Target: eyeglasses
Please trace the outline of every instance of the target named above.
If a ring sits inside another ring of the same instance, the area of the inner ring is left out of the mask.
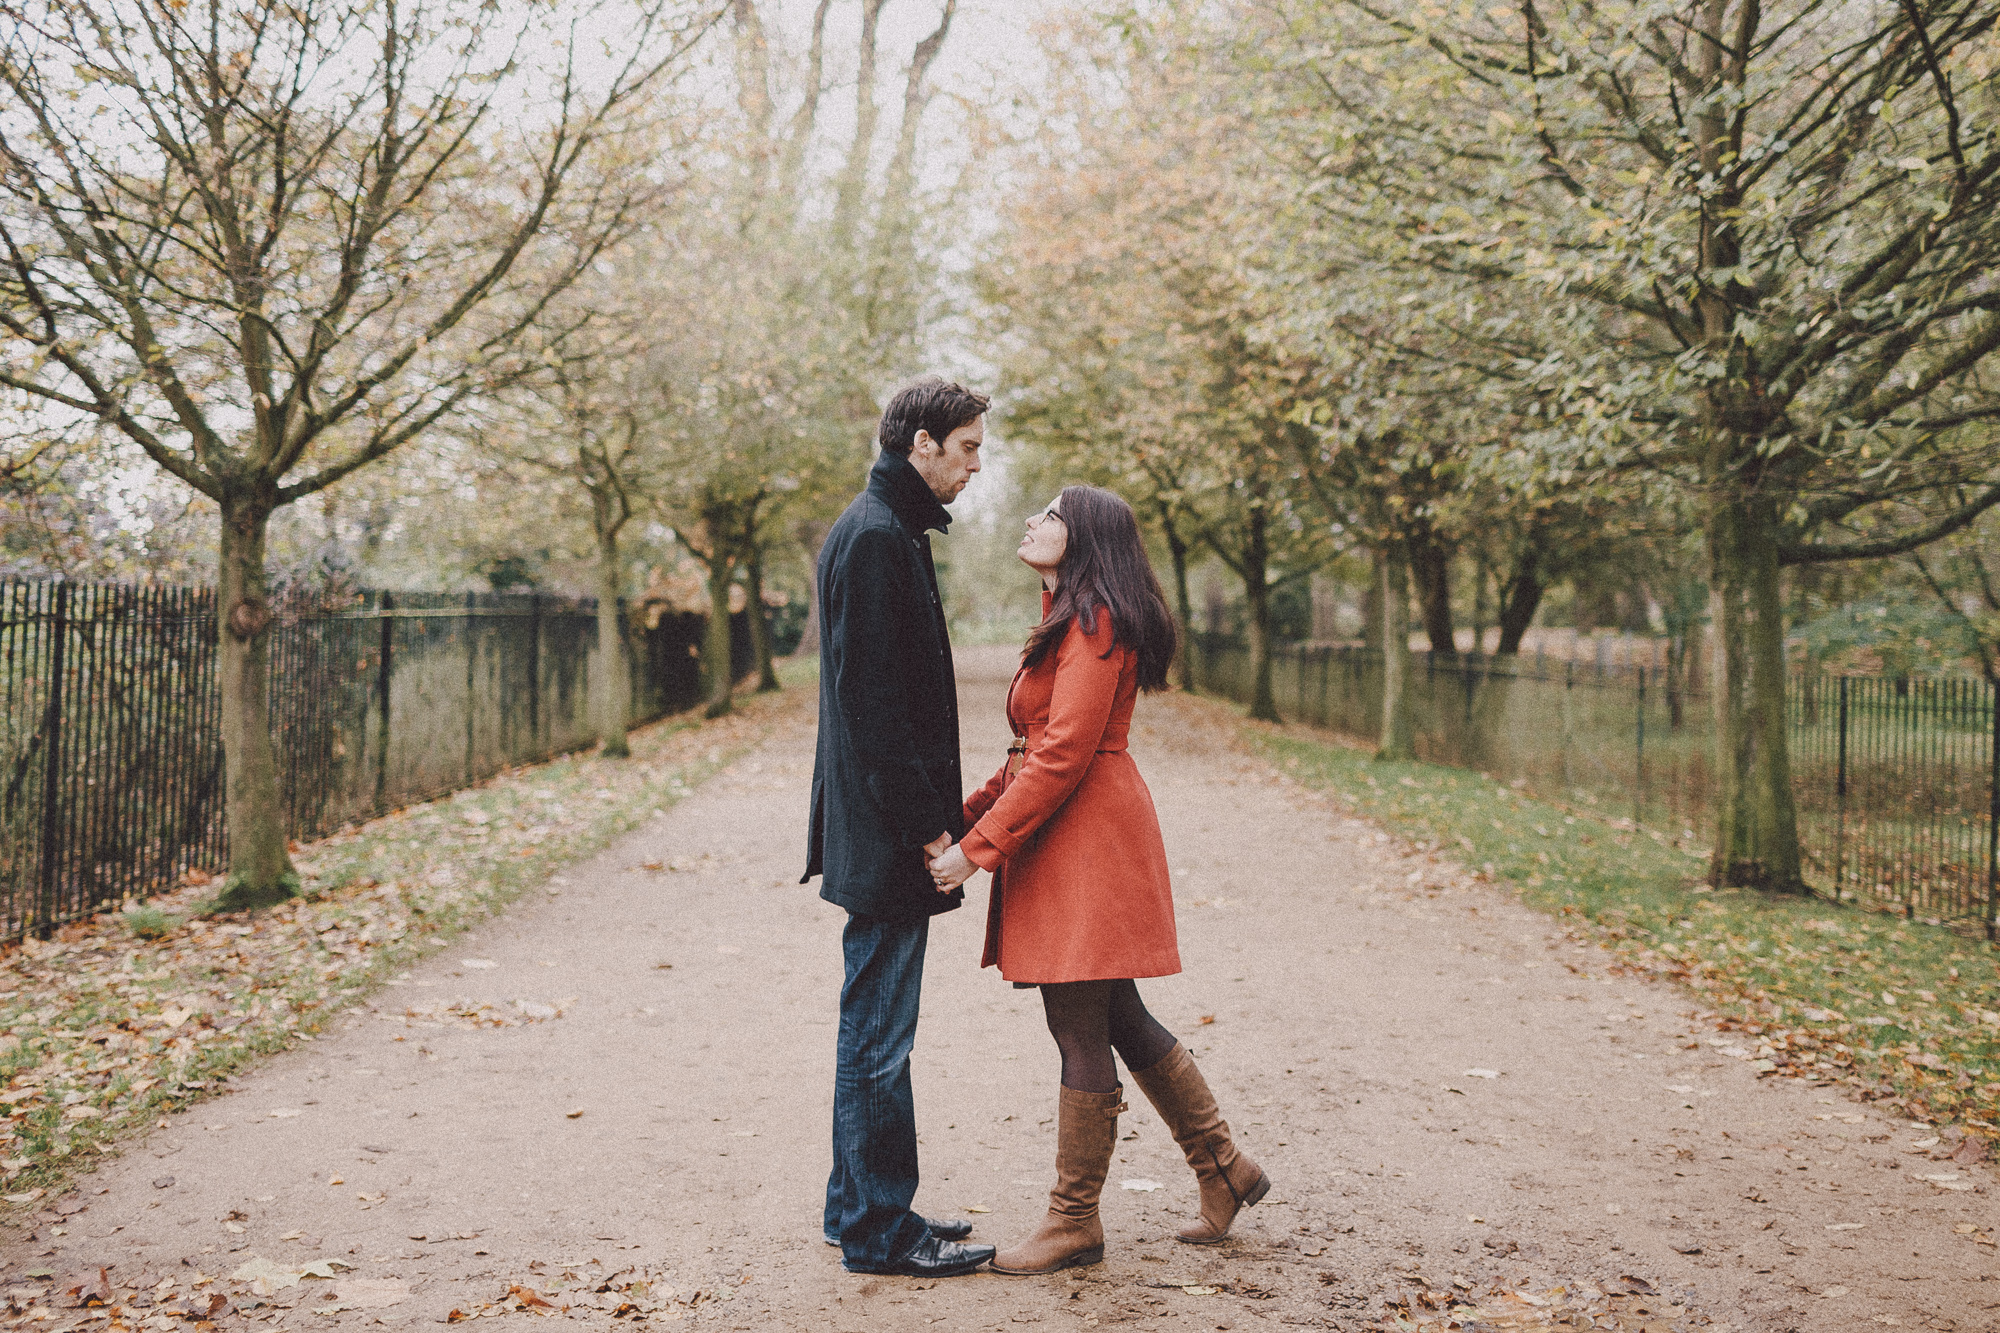
[[[1053,519],[1060,523],[1066,523],[1059,511],[1052,505],[1036,516],[1033,521],[1037,523],[1049,519]]]

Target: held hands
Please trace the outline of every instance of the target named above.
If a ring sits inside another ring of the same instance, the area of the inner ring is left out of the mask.
[[[948,835],[926,848],[926,863],[939,892],[948,892],[965,882],[978,868],[965,854],[960,846],[952,844]]]

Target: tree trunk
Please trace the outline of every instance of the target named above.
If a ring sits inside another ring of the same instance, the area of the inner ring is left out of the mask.
[[[703,653],[709,700],[705,712],[705,717],[714,718],[728,714],[732,708],[733,673],[729,597],[734,561],[722,543],[716,541],[707,559],[710,605]]]
[[[807,556],[808,611],[800,640],[793,653],[793,657],[813,657],[818,655],[820,646],[819,637],[820,613],[817,572],[820,553],[830,525],[824,520],[814,519],[801,522],[796,529],[796,535]]]
[[[1488,615],[1490,608],[1488,592],[1491,569],[1483,553],[1475,561],[1474,576],[1474,594],[1471,618],[1471,653],[1475,659],[1483,655],[1484,635],[1488,626]]]
[[[1805,890],[1789,761],[1785,706],[1786,687],[1779,568],[1775,538],[1778,516],[1775,504],[1767,497],[1738,492],[1720,495],[1711,508],[1708,534],[1712,561],[1711,614],[1716,633],[1712,693],[1715,700],[1718,780],[1715,842],[1710,881],[1719,887],[1743,886],[1785,893]]]
[[[1176,607],[1180,619],[1181,639],[1177,671],[1180,688],[1186,691],[1194,690],[1194,654],[1198,651],[1193,641],[1192,607],[1188,581],[1188,543],[1181,537],[1169,514],[1161,513],[1162,530],[1169,549]]]
[[[1267,563],[1266,516],[1263,508],[1253,508],[1248,519],[1248,537],[1242,559],[1253,683],[1250,717],[1275,723],[1283,721],[1276,709],[1272,677],[1272,644]]]
[[[1382,647],[1381,637],[1383,590],[1386,586],[1385,556],[1382,546],[1370,548],[1370,577],[1360,599],[1362,649],[1370,651],[1380,651]]]
[[[757,692],[777,691],[782,688],[774,669],[771,630],[768,611],[763,602],[763,552],[761,546],[752,545],[748,551],[745,566],[748,616],[758,681]]]
[[[1455,633],[1451,611],[1450,588],[1450,549],[1430,535],[1411,544],[1410,564],[1416,580],[1426,633],[1433,654],[1449,659],[1456,656]]]
[[[1545,590],[1539,574],[1539,551],[1531,547],[1521,555],[1505,590],[1498,620],[1500,632],[1494,655],[1517,655],[1526,630],[1531,626]]]
[[[1380,738],[1375,758],[1384,761],[1407,761],[1415,758],[1407,692],[1410,667],[1408,610],[1409,592],[1408,568],[1403,550],[1392,544],[1379,551],[1381,624],[1380,629],[1384,667]]]
[[[265,564],[266,528],[273,507],[269,496],[226,499],[223,506],[216,599],[221,733],[225,762],[225,814],[229,848],[228,876],[216,903],[218,910],[237,911],[272,905],[296,894],[299,882],[289,856],[269,710],[271,613]]]
[[[627,642],[619,600],[621,579],[618,534],[599,525],[598,535],[597,603],[596,622],[598,648],[593,709],[601,756],[608,758],[624,758],[630,755],[628,733],[632,715],[631,669],[627,654]]]

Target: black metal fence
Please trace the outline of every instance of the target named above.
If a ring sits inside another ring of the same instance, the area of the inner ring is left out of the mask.
[[[1824,895],[1891,905],[1924,919],[2000,920],[2000,722],[1993,683],[1977,678],[1883,678],[1797,673],[1787,697],[1794,786],[1810,881]],[[1714,720],[1707,694],[1660,668],[1415,653],[1408,695],[1418,754],[1425,760],[1477,770],[1548,796],[1691,840],[1707,836],[1714,792]],[[1274,694],[1285,716],[1372,742],[1380,734],[1382,655],[1354,648],[1293,646],[1274,653]],[[1194,644],[1197,687],[1246,702],[1250,697],[1250,654],[1233,638],[1201,635]]]
[[[169,884],[190,867],[220,867],[226,859],[214,610],[208,589],[0,581],[0,939],[46,928]],[[291,836],[312,839],[347,823],[474,784],[510,765],[538,761],[593,743],[589,682],[596,650],[595,601],[530,594],[370,593],[279,598],[272,636],[272,724]],[[703,616],[673,613],[634,637],[633,720],[642,722],[691,707],[703,697]],[[734,677],[751,664],[747,618],[732,623]]]

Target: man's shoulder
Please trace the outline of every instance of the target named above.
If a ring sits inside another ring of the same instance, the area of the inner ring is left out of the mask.
[[[909,536],[894,511],[878,496],[864,490],[843,512],[829,531],[826,549],[843,554],[857,548],[885,549],[890,542],[908,541]]]
[[[840,535],[850,538],[864,531],[885,530],[901,531],[901,523],[888,503],[871,489],[865,489],[850,502],[835,523],[828,536]]]

